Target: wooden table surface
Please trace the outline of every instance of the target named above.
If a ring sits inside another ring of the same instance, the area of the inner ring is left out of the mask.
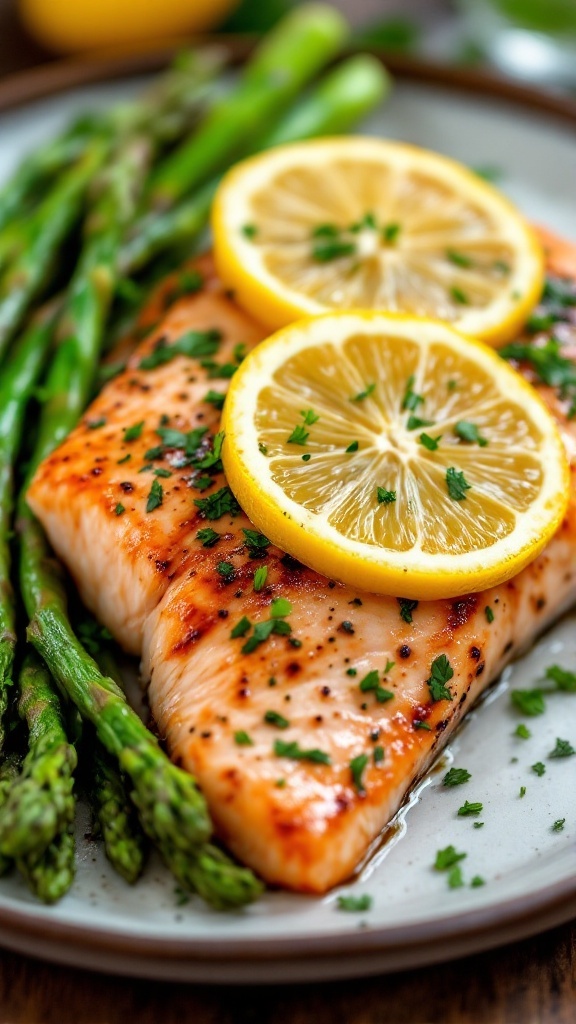
[[[511,946],[436,967],[356,981],[297,986],[231,988],[158,983],[91,973],[48,964],[0,950],[0,1024],[184,1024],[320,1024],[575,1024],[576,1020],[576,922]],[[18,27],[11,0],[0,0],[0,76],[35,64],[47,57]]]

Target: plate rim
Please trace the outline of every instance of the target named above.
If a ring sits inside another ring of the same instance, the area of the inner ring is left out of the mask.
[[[220,965],[218,981],[237,980],[240,966],[256,969],[283,961],[289,973],[291,964],[299,977],[298,964],[304,957],[318,964],[331,957],[382,955],[382,962],[367,964],[366,974],[442,960],[442,950],[458,939],[465,955],[569,921],[576,916],[576,872],[573,876],[531,893],[452,915],[404,925],[376,926],[333,934],[318,933],[273,939],[246,936],[240,944],[238,939],[142,936],[110,929],[102,925],[86,925],[52,919],[26,904],[20,908],[5,905],[0,895],[0,941],[5,945],[12,938],[21,951],[68,963],[66,947],[75,949],[72,958],[79,965],[133,974],[137,973],[129,958],[140,957],[146,970],[172,965],[178,969],[172,977],[196,979],[196,967]],[[162,68],[177,49],[173,46],[134,55],[101,55],[93,58],[56,61],[6,77],[0,84],[0,114],[9,113],[29,103],[62,94],[87,85],[128,78]],[[430,85],[520,107],[537,117],[547,113],[576,129],[576,100],[546,93],[486,72],[427,61],[374,49],[370,52],[383,61],[390,72],[404,81]],[[249,37],[206,36],[193,41],[222,46],[236,64],[244,59],[255,42]],[[119,963],[102,962],[115,953]],[[347,976],[344,963],[339,976]],[[410,956],[418,950],[417,961]],[[94,954],[101,961],[93,963]]]

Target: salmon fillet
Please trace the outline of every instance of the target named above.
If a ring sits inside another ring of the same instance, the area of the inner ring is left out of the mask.
[[[129,651],[141,653],[153,714],[175,760],[198,777],[220,836],[238,856],[271,883],[301,891],[322,893],[348,876],[400,804],[407,791],[441,749],[468,708],[507,663],[576,598],[576,427],[567,417],[569,403],[543,384],[536,384],[558,420],[572,460],[572,496],[566,519],[545,552],[516,578],[492,590],[451,601],[422,602],[412,607],[398,600],[361,593],[320,576],[259,538],[227,489],[211,439],[218,428],[218,408],[205,397],[210,388],[223,393],[241,343],[250,348],[265,332],[225,296],[205,259],[203,291],[177,301],[153,335],[132,356],[129,370],[106,387],[74,432],[40,468],[29,492],[29,501],[77,583],[84,600]],[[150,370],[141,364],[189,331],[221,330],[216,353],[200,360],[180,355]],[[547,237],[550,264],[556,273],[576,279],[576,251]],[[161,431],[189,432],[208,427],[187,463],[182,440]],[[576,329],[565,323],[563,355],[576,359]],[[261,564],[269,567],[265,586],[255,593],[254,573]],[[155,480],[162,489],[161,503],[147,511]],[[443,680],[440,691],[429,684],[435,675]]]

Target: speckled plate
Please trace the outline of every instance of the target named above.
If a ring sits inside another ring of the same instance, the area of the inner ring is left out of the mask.
[[[39,907],[16,876],[0,880],[0,942],[10,948],[69,964],[149,977],[209,982],[268,982],[352,976],[409,967],[469,953],[536,932],[576,916],[576,839],[575,758],[546,760],[558,736],[576,741],[576,696],[551,696],[546,714],[530,721],[531,739],[524,740],[512,735],[519,719],[511,707],[508,688],[533,686],[550,663],[576,667],[576,616],[561,620],[525,657],[516,662],[467,719],[440,763],[420,784],[354,881],[321,899],[272,892],[242,913],[217,914],[194,899],[182,904],[174,884],[159,862],[152,860],[140,882],[131,890],[110,871],[99,844],[85,839],[86,821],[78,821],[78,876],[72,891],[56,908]],[[365,127],[370,132],[429,146],[472,165],[500,169],[502,187],[530,217],[576,240],[576,115],[567,104],[538,98],[484,83],[483,92],[467,93],[482,82],[415,67],[411,79],[401,78],[390,101]],[[83,80],[91,82],[0,115],[0,179],[31,148],[56,131],[70,115],[87,107],[103,106],[135,91],[137,79],[96,83],[93,67]],[[465,886],[449,890],[446,875],[432,869],[437,850],[450,844],[468,855],[462,863]],[[338,911],[336,898],[341,892],[372,895],[372,909],[361,914]],[[450,763],[467,768],[473,778],[463,787],[442,787],[442,773]],[[69,67],[49,72],[51,88],[82,80],[82,71]],[[464,799],[483,802],[482,828],[474,828],[475,819],[456,815]],[[14,101],[39,95],[37,74],[33,80],[20,79],[13,91]],[[538,760],[546,763],[546,773],[540,778],[529,767]],[[7,86],[0,87],[0,109],[7,106]],[[476,874],[486,880],[483,886],[469,886]],[[553,831],[553,822],[565,818],[563,830]]]

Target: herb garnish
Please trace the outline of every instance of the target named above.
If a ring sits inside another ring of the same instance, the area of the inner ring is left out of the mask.
[[[251,738],[248,733],[242,730],[234,732],[234,740],[237,745],[244,746],[250,746],[254,745],[254,741]]]
[[[372,670],[360,681],[359,688],[361,692],[375,692],[376,700],[380,703],[384,703],[393,698],[394,693],[380,686],[379,675],[378,670]]]
[[[447,870],[453,867],[459,862],[466,858],[467,854],[465,853],[458,853],[453,845],[449,845],[448,847],[437,851],[436,857],[434,865],[435,869],[440,871]]]
[[[144,419],[130,427],[124,428],[124,433],[123,442],[131,442],[139,439],[142,433],[144,426]]]
[[[271,544],[270,540],[256,530],[242,528],[245,539],[245,544],[248,549],[250,557],[257,558],[265,556],[266,550]]]
[[[415,382],[415,375],[411,374],[406,383],[405,392],[402,400],[401,409],[402,411],[407,410],[414,412],[420,404],[424,403],[424,398],[413,391],[413,386]]]
[[[215,329],[204,331],[191,331],[184,334],[172,344],[168,344],[164,338],[160,339],[151,353],[142,359],[138,365],[139,369],[152,370],[169,362],[178,355],[183,355],[192,358],[199,358],[203,356],[210,356],[216,352],[221,338],[221,332]]]
[[[476,443],[481,447],[486,447],[489,443],[487,439],[481,436],[477,424],[464,420],[460,420],[455,424],[454,431],[457,436],[462,440],[469,443]]]
[[[286,742],[279,739],[275,740],[273,749],[276,756],[283,757],[287,757],[296,760],[308,761],[312,763],[331,765],[331,759],[329,754],[316,748],[308,749],[302,749],[296,741]]]
[[[568,740],[557,738],[555,748],[548,754],[549,758],[562,758],[574,755],[576,754],[576,750]]]
[[[562,818],[555,821],[551,827],[553,832],[559,832],[563,830],[565,823],[566,819]]]
[[[254,575],[253,584],[253,588],[255,592],[260,592],[263,588],[266,582],[268,574],[268,566],[259,566]]]
[[[204,397],[203,401],[213,405],[216,409],[220,410],[223,408],[226,396],[225,394],[220,392],[216,391],[210,389]]]
[[[154,479],[152,483],[150,491],[148,495],[146,507],[146,512],[149,513],[162,505],[163,499],[163,489],[158,479]]]
[[[231,582],[235,575],[235,569],[233,564],[229,562],[225,561],[219,561],[216,567],[217,571],[222,578],[227,582]]]
[[[465,801],[465,803],[459,808],[457,812],[459,816],[471,816],[476,815],[481,813],[484,805],[480,802],[473,802]]]
[[[208,520],[217,520],[225,514],[234,516],[240,513],[240,507],[237,502],[229,487],[225,486],[205,499],[194,499],[194,503]]]
[[[364,794],[366,791],[363,780],[363,774],[369,760],[368,755],[363,753],[353,758],[350,762],[350,770],[354,787],[359,794]]]
[[[366,385],[365,389],[354,396],[350,397],[350,401],[358,402],[362,401],[371,395],[374,391],[376,387],[376,383],[374,382]]]
[[[442,700],[453,701],[453,694],[445,684],[453,677],[454,673],[446,654],[442,654],[433,661],[431,667],[431,674],[427,682],[433,703]]]
[[[516,736],[523,739],[527,739],[531,738],[531,733],[529,729],[521,722],[516,728],[514,734]]]
[[[514,689],[510,694],[512,702],[523,714],[530,716],[536,716],[544,713],[545,709],[545,703],[544,696],[541,690],[537,689],[531,690],[524,690]]]
[[[544,775],[546,770],[545,765],[541,762],[537,762],[531,766],[536,775],[540,777]]]
[[[455,265],[464,268],[468,268],[472,267],[473,263],[472,259],[464,253],[451,249],[447,249],[445,255],[448,260]]]
[[[395,502],[397,497],[397,492],[378,486],[377,489],[377,500],[379,504],[389,504]]]
[[[465,500],[466,496],[466,490],[470,489],[471,485],[466,482],[463,471],[459,471],[452,467],[446,469],[446,483],[449,496],[454,500],[458,501]]]
[[[264,721],[269,724],[281,729],[285,729],[290,726],[290,722],[283,716],[279,713],[273,710],[267,710],[264,715]]]
[[[115,506],[115,515],[117,516],[121,515],[125,512],[125,508],[123,504],[119,503]]]
[[[397,601],[400,606],[400,617],[405,623],[410,624],[413,622],[412,612],[417,608],[419,603],[417,600],[413,600],[402,598],[397,598]]]
[[[424,432],[419,435],[419,441],[423,447],[430,451],[435,451],[439,448],[439,443],[443,435],[440,435],[434,438]]]
[[[443,779],[443,785],[446,786],[451,787],[465,783],[472,777],[470,772],[467,771],[469,770],[452,767],[446,774]]]
[[[337,909],[347,912],[363,912],[372,908],[372,897],[366,893],[359,896],[349,895],[342,895],[338,896],[337,905]]]
[[[457,286],[452,286],[450,289],[450,295],[453,300],[458,304],[463,305],[469,305],[469,298],[465,292],[461,288]]]
[[[494,620],[494,613],[491,607],[490,606],[486,606],[484,610],[486,619],[489,624],[491,624]]]
[[[291,443],[301,445],[305,445],[309,436],[309,432],[305,430],[304,426],[298,424],[293,430],[291,434],[287,439],[287,443]]]
[[[359,445],[358,441],[354,441],[349,444],[349,446],[345,449],[345,453],[349,453],[356,452],[358,449]]]

